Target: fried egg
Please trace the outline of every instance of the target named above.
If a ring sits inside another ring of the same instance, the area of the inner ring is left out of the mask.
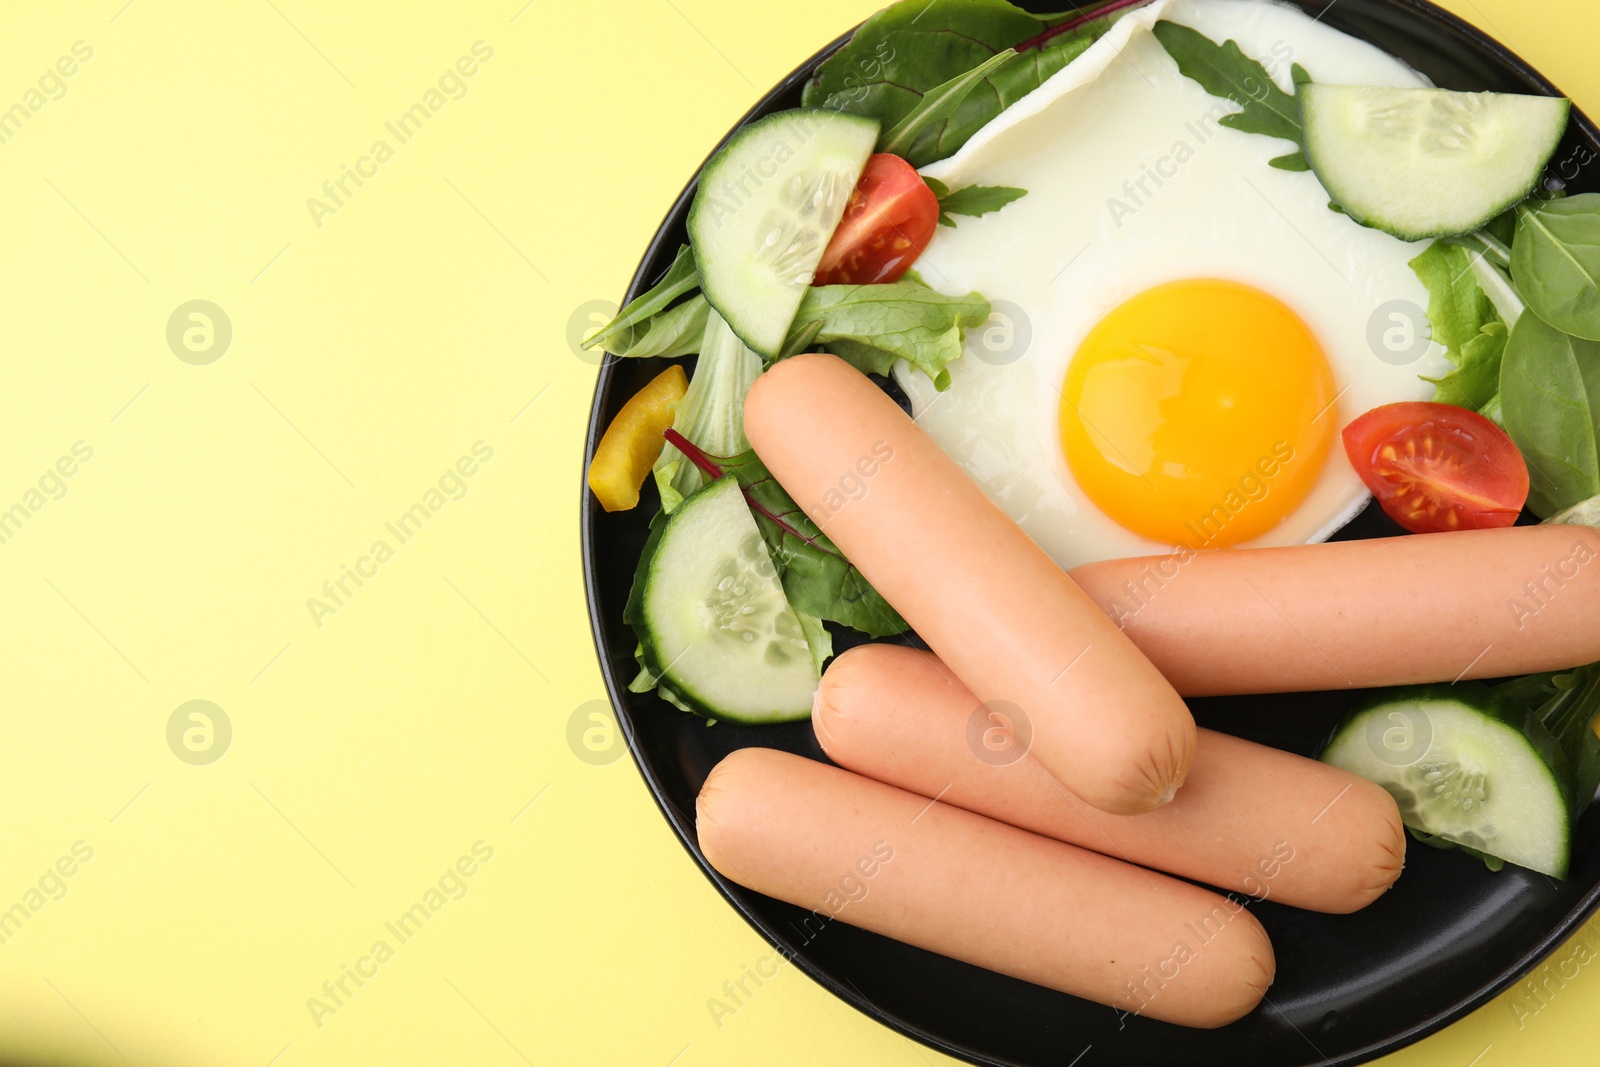
[[[1288,7],[1259,0],[1156,0],[1124,17],[1078,58],[973,136],[957,154],[922,170],[953,189],[976,185],[1022,187],[1028,194],[995,212],[941,228],[916,265],[922,279],[943,293],[983,292],[995,308],[988,325],[970,332],[945,393],[904,364],[895,371],[918,421],[1061,566],[1172,550],[1293,544],[1324,539],[1357,514],[1369,497],[1338,442],[1342,425],[1377,404],[1430,398],[1432,386],[1418,377],[1447,371],[1441,347],[1422,339],[1397,360],[1389,331],[1421,326],[1427,293],[1407,264],[1424,247],[1363,227],[1333,210],[1314,174],[1270,167],[1292,144],[1223,127],[1217,120],[1238,108],[1183,76],[1150,29],[1159,18],[1186,24],[1218,43],[1232,39],[1288,92],[1294,63],[1322,82],[1416,87],[1428,82],[1402,62]]]

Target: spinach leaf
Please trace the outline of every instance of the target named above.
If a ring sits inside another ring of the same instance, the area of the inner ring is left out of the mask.
[[[1302,141],[1302,128],[1297,98],[1279,88],[1262,64],[1245,55],[1233,39],[1220,45],[1190,27],[1166,20],[1156,21],[1152,31],[1185,76],[1199,83],[1209,94],[1229,99],[1242,110],[1221,117],[1218,123],[1243,132],[1261,134],[1294,142],[1297,150],[1269,161],[1276,168],[1297,171],[1310,169],[1299,148]],[[1296,87],[1309,81],[1309,76],[1297,63],[1291,70]]]
[[[699,352],[710,309],[703,295],[697,294],[688,300],[615,331],[604,342],[605,350],[620,358],[673,357]]]
[[[867,373],[887,374],[895,361],[901,358],[928,375],[940,389],[948,387],[947,363],[960,357],[965,330],[985,323],[989,315],[989,302],[975,292],[963,297],[949,297],[916,282],[903,280],[889,284],[824,286],[808,288],[790,331],[807,330],[820,321],[812,341]]]
[[[673,262],[663,276],[650,290],[631,301],[609,322],[582,344],[581,348],[586,350],[597,345],[605,345],[607,351],[614,351],[608,343],[624,332],[633,330],[651,317],[665,310],[679,297],[698,287],[698,273],[694,255],[689,246],[685,245],[680,248]]]
[[[967,97],[982,80],[1017,56],[1014,50],[1006,49],[968,71],[928,91],[913,109],[892,128],[881,134],[877,146],[879,152],[907,155],[925,132],[930,132],[953,117]]]
[[[1503,358],[1500,388],[1503,424],[1528,464],[1531,477],[1529,507],[1543,518],[1600,493],[1600,427],[1600,343],[1566,335],[1533,314],[1523,314],[1513,328]]]
[[[1553,327],[1571,335],[1600,341],[1600,194],[1588,193],[1556,199],[1526,201],[1516,207],[1517,220],[1511,256],[1513,277],[1529,308]]]
[[[938,224],[953,227],[957,224],[950,216],[958,214],[977,217],[997,210],[1026,195],[1027,190],[1014,187],[996,186],[968,186],[952,192],[947,186],[935,179],[924,179],[939,200],[940,214]]]
[[[868,19],[842,48],[821,65],[803,91],[802,106],[834,109],[875,118],[890,130],[915,109],[925,95],[1006,50],[1023,43],[1071,16],[1033,16],[1003,0],[901,0]],[[949,155],[1009,105],[1033,90],[1088,47],[1110,23],[1099,19],[1042,42],[984,78],[943,123],[923,131],[902,155],[918,168]]]

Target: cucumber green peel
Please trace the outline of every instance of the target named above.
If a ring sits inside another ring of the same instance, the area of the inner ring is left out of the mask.
[[[1335,729],[1319,758],[1380,784],[1396,799],[1403,822],[1429,844],[1460,847],[1497,870],[1500,860],[1559,878],[1566,875],[1570,857],[1573,781],[1568,758],[1536,715],[1481,683],[1470,682],[1451,685],[1414,686],[1376,692],[1356,706]]]

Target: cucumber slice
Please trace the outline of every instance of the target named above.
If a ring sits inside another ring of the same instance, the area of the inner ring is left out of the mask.
[[[1340,208],[1358,222],[1408,240],[1464,234],[1480,228],[1531,191],[1565,130],[1570,103],[1564,98],[1492,93],[1466,93],[1435,89],[1310,84],[1302,85],[1300,95],[1305,153],[1314,173]]]
[[[748,723],[791,721],[808,717],[819,676],[803,627],[787,600],[764,541],[734,476],[726,475],[689,497],[653,532],[645,548],[625,616],[639,634],[641,666],[658,678],[664,697],[705,717]]]
[[[799,109],[777,113],[743,127],[703,168],[687,225],[705,296],[747,346],[768,359],[777,358],[805,290],[844,211],[878,135],[878,121],[831,111]]]
[[[1396,800],[1405,825],[1473,851],[1558,878],[1565,877],[1569,863],[1571,826],[1566,765],[1552,737],[1530,714],[1516,709],[1489,688],[1476,682],[1389,689],[1362,703],[1337,726],[1319,758],[1382,785]]]

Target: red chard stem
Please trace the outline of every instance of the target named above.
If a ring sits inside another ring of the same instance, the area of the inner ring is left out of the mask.
[[[1097,8],[1067,21],[1014,46],[1015,50],[1020,53],[1039,48],[1053,38],[1078,28],[1090,22],[1107,16],[1123,9],[1147,2],[1147,0],[1112,0]]]

